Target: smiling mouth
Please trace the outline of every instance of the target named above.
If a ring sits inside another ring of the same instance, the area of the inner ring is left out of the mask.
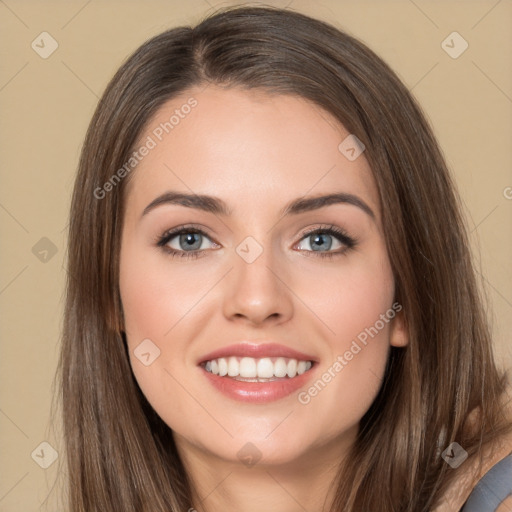
[[[232,357],[223,357],[206,361],[201,364],[205,371],[220,377],[224,377],[243,382],[268,382],[292,379],[310,370],[315,363],[314,362],[282,357],[267,357],[259,358],[230,356]]]

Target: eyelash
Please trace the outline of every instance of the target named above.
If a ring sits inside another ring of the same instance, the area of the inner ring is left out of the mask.
[[[167,243],[178,235],[185,234],[198,234],[210,238],[208,234],[201,229],[194,226],[182,226],[182,227],[167,231],[160,236],[157,237],[155,241],[157,246],[162,248],[168,254],[172,257],[177,257],[181,258],[194,259],[199,258],[206,250],[185,251],[177,250],[167,247]],[[358,239],[349,236],[344,230],[332,225],[313,229],[302,234],[300,240],[316,234],[326,234],[334,236],[340,242],[346,246],[344,250],[322,252],[302,250],[307,253],[316,253],[322,258],[331,258],[344,255],[358,244]]]

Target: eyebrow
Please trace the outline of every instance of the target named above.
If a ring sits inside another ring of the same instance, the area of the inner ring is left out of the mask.
[[[189,194],[181,192],[171,191],[167,191],[153,200],[145,208],[141,216],[142,217],[161,205],[174,204],[196,209],[222,216],[230,216],[233,212],[224,201],[219,198],[207,195]],[[279,217],[287,215],[294,215],[319,209],[334,204],[348,204],[359,208],[375,220],[375,215],[373,211],[362,199],[355,195],[347,193],[340,192],[331,194],[308,197],[304,197],[296,199],[287,204],[281,211]]]

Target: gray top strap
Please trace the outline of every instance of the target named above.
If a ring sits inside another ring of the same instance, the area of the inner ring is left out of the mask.
[[[512,454],[510,454],[493,466],[479,481],[475,487],[460,512],[495,512],[501,503],[510,495],[512,495]]]

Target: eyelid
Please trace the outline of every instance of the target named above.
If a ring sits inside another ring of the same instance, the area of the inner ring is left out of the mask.
[[[191,232],[198,233],[211,239],[212,237],[207,231],[198,225],[194,224],[187,224],[180,226],[166,230],[163,234],[159,235],[154,239],[156,244],[162,246],[169,242],[169,237],[173,238],[183,232]],[[216,242],[213,242],[219,245],[221,245]]]
[[[343,229],[333,224],[323,224],[313,228],[307,228],[299,235],[301,240],[303,238],[319,232],[325,233],[326,232],[333,232],[337,235],[345,237],[350,238],[347,232]]]

